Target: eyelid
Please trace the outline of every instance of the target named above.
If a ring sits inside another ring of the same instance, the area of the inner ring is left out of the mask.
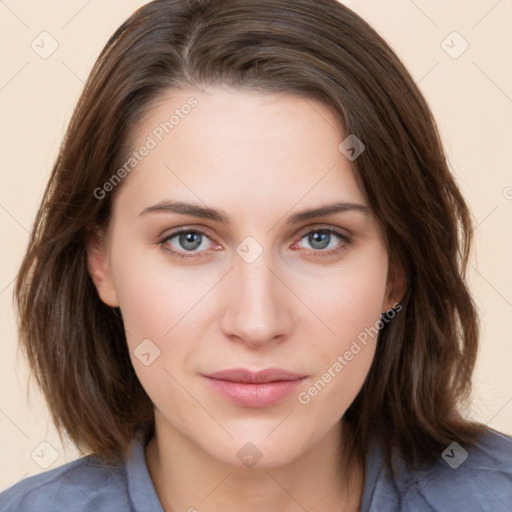
[[[205,226],[184,225],[179,227],[173,228],[168,228],[162,231],[157,237],[158,239],[171,238],[183,232],[196,232],[201,233],[206,235],[210,238],[216,238],[213,234],[212,230]]]
[[[210,233],[208,229],[204,227],[197,228],[188,226],[184,226],[176,229],[165,235],[161,235],[158,237],[157,244],[163,245],[166,242],[174,238],[182,233],[196,233],[208,238],[211,242],[215,244],[220,245]],[[197,254],[201,253],[189,252],[190,255]],[[182,252],[186,254],[186,250]],[[205,250],[201,251],[205,253]]]
[[[336,234],[341,237],[345,237],[348,239],[352,237],[352,233],[348,230],[346,228],[336,227],[326,224],[312,224],[300,229],[298,236],[302,237],[312,231],[318,230],[319,231],[327,231]]]

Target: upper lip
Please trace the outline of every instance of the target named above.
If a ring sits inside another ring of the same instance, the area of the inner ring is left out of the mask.
[[[235,368],[216,372],[205,375],[207,377],[219,380],[223,380],[235,382],[252,383],[265,383],[277,381],[288,381],[301,379],[307,376],[306,375],[294,373],[283,369],[275,368],[270,368],[258,371],[252,371],[241,368]]]

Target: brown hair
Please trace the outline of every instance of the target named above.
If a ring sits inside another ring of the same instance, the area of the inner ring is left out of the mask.
[[[121,165],[135,125],[161,95],[173,89],[216,84],[290,94],[321,100],[336,111],[347,133],[355,134],[367,146],[352,168],[383,230],[392,265],[405,270],[409,285],[399,314],[381,329],[374,361],[363,387],[345,415],[355,434],[356,453],[362,456],[372,436],[379,435],[389,452],[394,446],[410,461],[424,461],[438,456],[453,440],[469,445],[475,441],[483,426],[465,420],[459,408],[468,397],[477,350],[478,326],[475,308],[464,279],[471,239],[471,221],[468,209],[448,168],[434,120],[425,101],[407,70],[383,39],[359,16],[335,0],[157,0],[138,9],[111,37],[96,62],[74,112],[39,210],[15,287],[21,341],[32,370],[48,402],[57,430],[65,432],[82,452],[91,451],[110,464],[122,459],[136,431],[141,429],[149,440],[154,428],[153,405],[138,380],[131,364],[120,312],[101,302],[87,269],[86,243],[91,230],[108,225],[114,193],[97,200],[94,191],[108,181]]]

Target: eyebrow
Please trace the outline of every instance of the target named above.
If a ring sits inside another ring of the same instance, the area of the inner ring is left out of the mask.
[[[228,215],[223,211],[201,206],[196,204],[179,201],[162,201],[141,211],[140,216],[150,213],[175,213],[188,215],[211,220],[217,222],[228,225],[231,223]],[[286,224],[295,224],[318,217],[342,212],[353,211],[360,212],[365,214],[369,212],[369,208],[362,204],[343,201],[325,205],[301,211],[290,216],[286,220]]]

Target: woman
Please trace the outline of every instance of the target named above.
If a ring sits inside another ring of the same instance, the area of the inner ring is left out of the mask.
[[[391,49],[361,18],[334,0],[193,1],[157,0],[142,7],[116,31],[99,57],[76,108],[46,191],[16,285],[22,344],[58,427],[88,456],[19,482],[0,496],[1,510],[108,510],[269,511],[506,510],[512,500],[512,439],[463,417],[461,407],[468,396],[478,343],[478,318],[464,278],[471,240],[469,211],[447,166],[434,120],[415,83]]]

